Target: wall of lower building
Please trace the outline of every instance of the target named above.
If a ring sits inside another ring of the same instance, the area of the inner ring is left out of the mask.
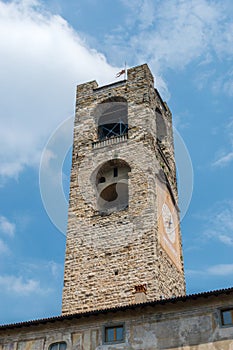
[[[233,350],[233,326],[225,327],[221,326],[220,317],[220,309],[233,306],[233,295],[224,295],[222,296],[213,296],[196,300],[181,301],[173,303],[167,303],[154,306],[140,307],[130,310],[110,312],[84,317],[68,319],[25,327],[10,329],[9,327],[4,330],[0,330],[0,350],[47,350],[52,343],[63,341],[67,342],[67,350],[114,350],[119,349],[124,350],[181,349],[203,350],[210,349]],[[104,326],[124,324],[125,330],[124,342],[116,344],[104,344],[103,333]]]

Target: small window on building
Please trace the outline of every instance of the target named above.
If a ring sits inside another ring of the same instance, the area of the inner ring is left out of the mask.
[[[221,310],[221,322],[223,326],[228,326],[232,325],[233,327],[233,308],[231,309]]]
[[[54,343],[49,346],[49,350],[65,350],[67,349],[67,345],[66,342],[56,342],[58,343]]]
[[[111,326],[105,326],[104,329],[104,342],[107,343],[112,343],[123,342],[124,340],[124,326],[122,323],[121,325]]]

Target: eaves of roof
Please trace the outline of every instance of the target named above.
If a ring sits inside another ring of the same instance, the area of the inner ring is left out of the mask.
[[[233,293],[233,287],[229,288],[216,290],[183,296],[173,297],[175,298],[164,299],[147,302],[116,307],[104,309],[100,309],[91,311],[76,313],[67,315],[63,315],[46,318],[34,320],[15,323],[10,324],[6,324],[0,325],[0,330],[7,330],[11,329],[24,327],[35,326],[44,324],[49,323],[53,323],[59,321],[63,321],[67,320],[84,318],[114,312],[133,310],[150,306],[163,305],[171,303],[184,302],[191,300],[195,300],[203,298],[208,298],[213,296],[228,295]]]

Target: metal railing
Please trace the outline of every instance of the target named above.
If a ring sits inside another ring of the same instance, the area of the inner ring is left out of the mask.
[[[128,140],[128,135],[127,133],[125,134],[113,137],[107,139],[94,142],[92,142],[92,148],[95,149],[114,144]]]

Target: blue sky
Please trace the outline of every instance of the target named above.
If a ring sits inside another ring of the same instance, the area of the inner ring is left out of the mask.
[[[56,197],[56,184],[62,179],[66,199],[69,185],[70,152],[62,157],[62,174],[58,168],[58,156],[71,145],[70,122],[74,113],[75,90],[78,83],[96,79],[100,85],[115,81],[115,75],[124,65],[125,60],[129,67],[147,62],[155,77],[156,85],[172,111],[175,127],[183,139],[191,158],[194,176],[192,198],[187,212],[182,221],[184,259],[188,294],[203,291],[233,286],[233,192],[232,181],[233,159],[233,69],[232,65],[233,43],[233,1],[183,0],[114,0],[92,0],[0,1],[0,107],[0,262],[0,324],[60,314],[65,246],[65,235],[59,231],[56,225],[65,229],[67,202]],[[49,144],[51,153],[45,153]],[[44,157],[40,167],[42,153]]]

